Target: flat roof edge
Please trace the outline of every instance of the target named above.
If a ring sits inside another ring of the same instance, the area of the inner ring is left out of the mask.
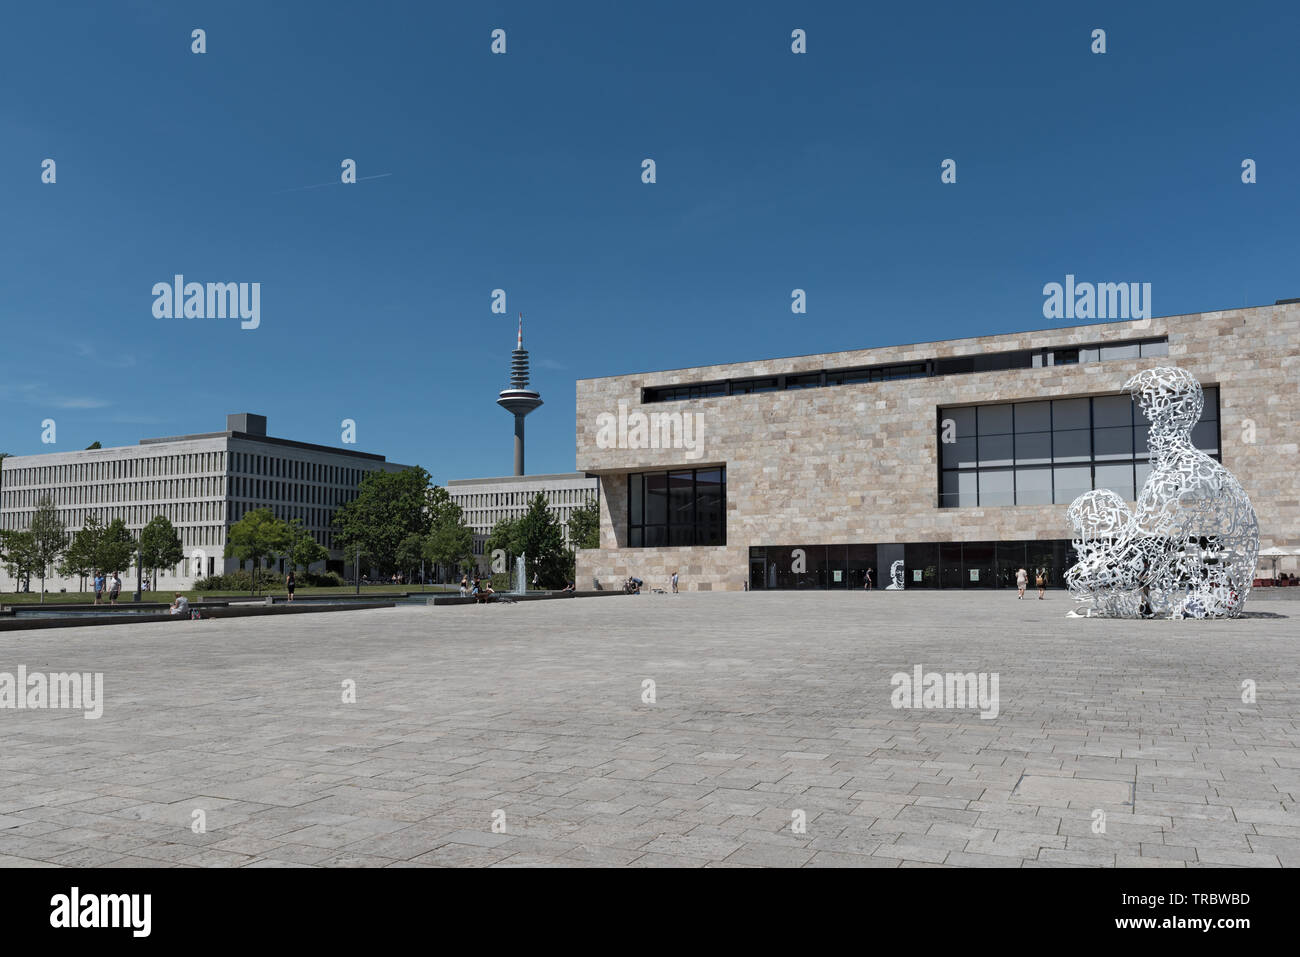
[[[1160,335],[1151,330],[1151,323],[1219,313],[1244,312],[1281,308],[1286,304],[1281,302],[1254,306],[1247,306],[1154,317],[1147,319],[1107,321],[1068,326],[1053,326],[961,337],[860,347],[824,352],[730,360],[689,366],[646,370],[578,378],[576,382],[593,382],[603,380],[691,371],[700,369],[839,355],[855,352],[868,352],[962,343],[985,338],[999,338],[1051,333],[1064,333],[1092,329],[1114,329],[1127,325],[1133,331],[1148,331],[1152,335]]]

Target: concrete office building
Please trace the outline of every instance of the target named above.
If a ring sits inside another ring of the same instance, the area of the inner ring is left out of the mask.
[[[9,457],[0,472],[0,528],[26,530],[42,497],[49,495],[70,533],[83,527],[88,514],[97,513],[102,525],[120,517],[135,534],[156,515],[164,515],[177,527],[187,558],[175,569],[160,570],[159,587],[187,588],[198,578],[239,568],[239,560],[222,558],[230,526],[251,510],[266,507],[283,520],[298,518],[330,552],[328,566],[343,573],[348,557],[335,547],[331,523],[336,509],[356,497],[361,478],[373,471],[399,471],[406,468],[373,454],[270,437],[264,415],[227,415],[226,431],[142,440],[135,446]],[[79,580],[65,581],[47,579],[47,590],[78,587]],[[0,588],[12,589],[14,584],[0,568]]]
[[[448,481],[446,488],[453,501],[463,509],[465,522],[474,530],[473,548],[481,571],[488,571],[490,560],[485,553],[485,543],[496,523],[503,519],[516,519],[524,515],[532,498],[538,493],[543,494],[550,510],[562,527],[566,546],[570,544],[568,521],[573,511],[598,498],[599,490],[597,479],[581,473],[530,475]]]
[[[1297,478],[1300,392],[1300,302],[1291,299],[1271,306],[1040,330],[957,340],[581,380],[577,384],[577,467],[600,477],[601,548],[577,553],[578,581],[613,587],[631,573],[656,586],[676,569],[686,589],[860,588],[868,568],[881,588],[900,559],[906,588],[985,588],[1011,585],[1016,568],[1045,568],[1050,585],[1059,586],[1072,559],[1067,505],[1084,490],[1106,486],[1132,502],[1149,470],[1145,421],[1121,386],[1140,370],[1170,364],[1194,373],[1205,389],[1205,412],[1192,437],[1197,446],[1218,458],[1243,482],[1258,514],[1263,546],[1300,547],[1300,482]]]

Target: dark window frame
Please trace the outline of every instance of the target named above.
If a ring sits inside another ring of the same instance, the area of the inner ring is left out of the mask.
[[[1162,344],[1168,346],[1168,336],[1118,340],[1090,345],[1051,347],[978,353],[967,356],[939,357],[915,361],[803,371],[786,375],[737,377],[693,383],[641,387],[641,403],[646,404],[735,395],[742,395],[817,387],[813,384],[792,385],[790,381],[817,376],[821,387],[846,385],[1038,368],[1080,363],[1083,352],[1121,345],[1136,345],[1141,358],[1143,346]],[[1072,352],[1077,357],[1071,362],[1056,361],[1056,357]],[[1096,361],[1122,361],[1117,359],[1100,359]],[[765,383],[763,388],[753,387],[760,382]]]
[[[725,464],[700,468],[688,467],[668,468],[628,474],[626,501],[627,510],[626,535],[627,547],[725,547],[727,538],[726,507],[727,476]],[[666,483],[665,522],[645,522],[647,494],[642,483],[640,516],[635,513],[633,507],[633,487],[636,482],[644,483],[648,476],[664,476]],[[674,523],[671,505],[671,476],[690,473],[690,521]],[[719,494],[719,517],[716,523],[704,521],[700,515],[701,473],[719,473],[720,483],[706,486]],[[674,529],[690,529],[688,542],[672,542]],[[646,544],[650,530],[654,530],[661,543],[652,545]],[[720,540],[710,544],[706,543],[710,531],[715,530]]]
[[[1005,405],[1011,408],[1012,464],[1008,466],[981,466],[978,415],[975,436],[974,466],[947,468],[943,466],[943,421],[952,410],[983,407],[966,405],[936,407],[936,433],[937,507],[941,509],[997,507],[1040,507],[1047,503],[1018,503],[1014,473],[1021,469],[1049,468],[1052,505],[1069,505],[1057,499],[1056,470],[1060,467],[1087,467],[1089,471],[1089,487],[1097,489],[1097,467],[1130,466],[1134,495],[1140,493],[1141,487],[1137,480],[1137,467],[1150,462],[1148,451],[1138,449],[1138,430],[1146,423],[1139,413],[1136,401],[1131,402],[1129,427],[1132,434],[1132,453],[1126,457],[1098,460],[1097,455],[1097,434],[1095,400],[1124,393],[1104,393],[1084,396],[1068,396],[1044,400],[1029,398],[984,405]],[[1015,406],[1021,402],[1049,401],[1048,418],[1050,441],[1049,461],[1046,465],[1020,466],[1016,464],[1019,433],[1016,428]],[[1058,462],[1055,420],[1056,402],[1085,398],[1088,402],[1088,459],[1083,462]],[[980,501],[979,475],[985,472],[1012,472],[1012,503],[984,503]],[[944,479],[949,472],[954,475],[975,474],[975,504],[945,504]],[[1213,420],[1216,432],[1216,452],[1207,452],[1216,462],[1222,460],[1221,384],[1217,383],[1203,384],[1203,389],[1214,389]],[[1210,409],[1207,403],[1198,424],[1208,424]]]

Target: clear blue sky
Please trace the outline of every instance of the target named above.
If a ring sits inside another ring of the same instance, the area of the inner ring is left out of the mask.
[[[1064,279],[1150,282],[1157,316],[1300,297],[1300,80],[1296,71],[1297,3],[682,3],[102,1],[7,5],[0,40],[0,450],[25,454],[222,428],[227,411],[266,413],[272,435],[338,445],[342,418],[357,420],[358,448],[428,468],[436,481],[511,472],[511,420],[493,401],[505,385],[518,310],[545,405],[528,419],[530,472],[573,470],[575,378],[1044,327],[1042,285]],[[243,332],[235,321],[154,319],[151,286],[178,273],[193,281],[261,282],[261,328]],[[338,183],[342,159],[356,159],[360,184]],[[58,422],[58,446],[40,444],[43,418]],[[489,53],[491,30],[507,30],[507,55]],[[492,315],[490,292],[505,288],[509,315]],[[793,288],[807,290],[808,315],[791,315]],[[807,30],[808,54],[790,53],[792,29]],[[1241,184],[1241,160],[1257,160],[1258,184]],[[189,52],[194,27],[207,30],[207,54]],[[57,184],[41,184],[41,160],[57,160]],[[940,184],[943,159],[958,161],[956,185]],[[1106,29],[1108,53],[1092,55],[1090,32]],[[640,182],[645,157],[657,161],[657,184]]]

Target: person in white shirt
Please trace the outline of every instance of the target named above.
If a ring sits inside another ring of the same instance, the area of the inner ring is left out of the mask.
[[[189,615],[189,605],[188,600],[182,593],[176,593],[172,604],[168,612],[173,615]]]

